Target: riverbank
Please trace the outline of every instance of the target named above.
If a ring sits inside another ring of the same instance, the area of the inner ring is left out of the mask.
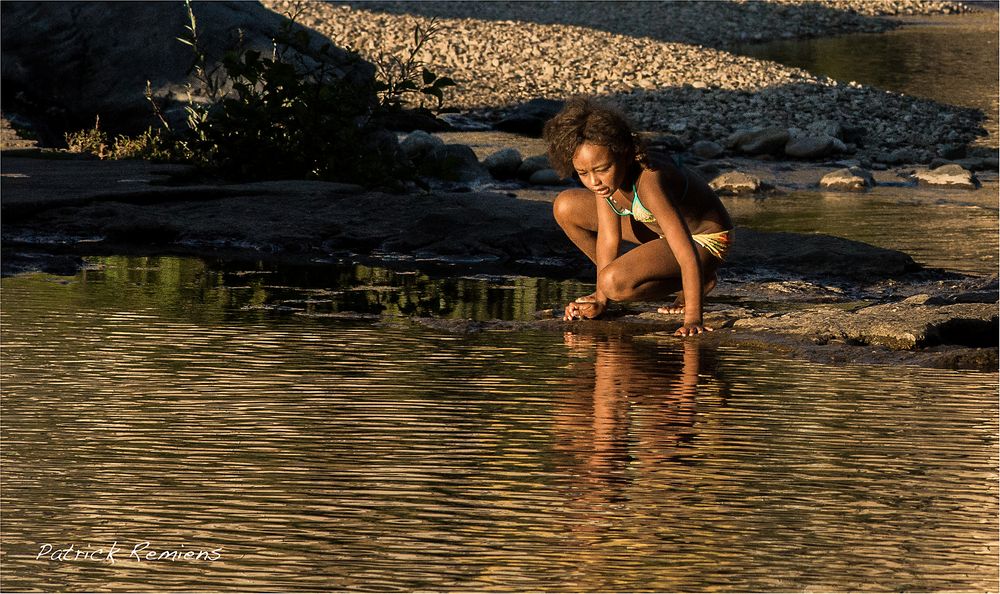
[[[438,275],[491,274],[593,279],[593,267],[575,251],[552,220],[549,202],[559,188],[531,189],[523,199],[516,192],[444,191],[398,194],[366,192],[355,186],[322,182],[266,182],[250,184],[194,184],[177,181],[186,168],[133,161],[21,158],[4,155],[3,260],[5,275],[34,269],[72,275],[82,263],[79,256],[104,254],[179,255],[321,267],[335,261],[361,262],[390,268],[426,270]],[[757,231],[739,228],[737,248],[722,269],[720,283],[710,299],[705,320],[719,329],[706,339],[726,344],[748,344],[826,362],[869,362],[993,370],[997,361],[997,276],[972,275],[921,266],[903,252],[823,234]],[[415,320],[449,331],[530,328],[639,334],[655,340],[669,340],[680,319],[653,313],[658,303],[621,307],[600,322],[561,322],[557,311],[542,312],[535,322]],[[822,168],[774,166],[775,186],[832,198],[839,195],[800,185],[798,180],[819,176]],[[969,204],[998,191],[995,176],[980,189],[965,191]],[[727,197],[731,211],[761,198]],[[846,193],[843,200],[864,200],[862,196]]]

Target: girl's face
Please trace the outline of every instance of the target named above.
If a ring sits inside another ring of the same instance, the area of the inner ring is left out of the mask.
[[[578,147],[573,156],[572,161],[575,170],[584,186],[599,196],[607,198],[621,187],[628,172],[627,166],[617,161],[608,147],[584,142]]]

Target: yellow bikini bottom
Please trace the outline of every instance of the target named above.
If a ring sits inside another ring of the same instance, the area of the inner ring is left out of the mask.
[[[716,233],[692,235],[692,240],[706,249],[707,251],[720,260],[724,260],[731,246],[733,233],[733,230],[727,230]]]

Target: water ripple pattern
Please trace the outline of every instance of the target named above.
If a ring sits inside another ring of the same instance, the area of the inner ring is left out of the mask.
[[[517,590],[606,591],[997,590],[997,375],[892,367],[826,367],[733,348],[710,349],[697,343],[539,332],[443,333],[398,321],[313,318],[219,308],[219,296],[185,280],[170,290],[136,281],[133,291],[112,290],[100,280],[32,275],[2,279],[2,468],[2,580],[7,591]],[[44,548],[91,550],[119,546],[115,560],[39,554]]]

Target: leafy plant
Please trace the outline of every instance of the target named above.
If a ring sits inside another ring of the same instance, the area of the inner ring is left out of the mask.
[[[334,48],[327,42],[314,47],[306,30],[294,29],[294,20],[289,18],[275,35],[273,50],[268,57],[259,51],[239,49],[225,53],[219,69],[209,70],[198,37],[197,22],[188,2],[189,22],[186,43],[194,49],[195,59],[192,72],[206,90],[210,104],[196,104],[189,94],[187,140],[197,163],[226,177],[237,179],[319,179],[362,183],[368,185],[391,183],[407,174],[391,147],[380,142],[371,118],[378,107],[374,89],[351,83],[334,71]],[[350,67],[360,63],[360,57],[350,52],[340,66]]]
[[[437,110],[443,106],[444,89],[456,85],[455,81],[449,77],[439,76],[427,68],[427,64],[417,58],[422,48],[444,28],[433,18],[425,29],[416,24],[413,33],[413,45],[405,56],[383,54],[375,61],[377,77],[375,87],[380,99],[380,105],[385,108],[400,109],[410,93],[417,93],[437,98]]]
[[[100,129],[100,116],[98,115],[95,120],[95,124],[93,128],[76,132],[66,133],[64,136],[69,151],[76,153],[90,154],[102,159],[110,156],[108,137],[107,133]]]
[[[307,31],[295,28],[292,15],[275,35],[270,55],[244,48],[242,32],[234,50],[227,51],[219,64],[211,65],[199,35],[198,23],[190,0],[184,0],[188,18],[184,34],[176,39],[193,50],[190,71],[200,88],[189,85],[184,126],[171,125],[157,103],[147,80],[146,95],[161,125],[132,138],[121,136],[110,142],[97,121],[94,128],[65,136],[71,150],[91,153],[103,158],[141,158],[190,162],[204,170],[232,179],[317,179],[392,186],[415,175],[399,156],[394,135],[376,127],[381,114],[401,108],[411,95],[435,98],[440,109],[446,88],[456,84],[452,79],[434,74],[417,56],[428,40],[441,30],[433,20],[429,27],[414,29],[414,47],[403,57],[385,56],[375,64],[375,80],[364,83],[346,80],[334,67],[347,68],[360,64],[360,57],[352,51],[334,60],[335,49],[327,42],[314,47]]]

